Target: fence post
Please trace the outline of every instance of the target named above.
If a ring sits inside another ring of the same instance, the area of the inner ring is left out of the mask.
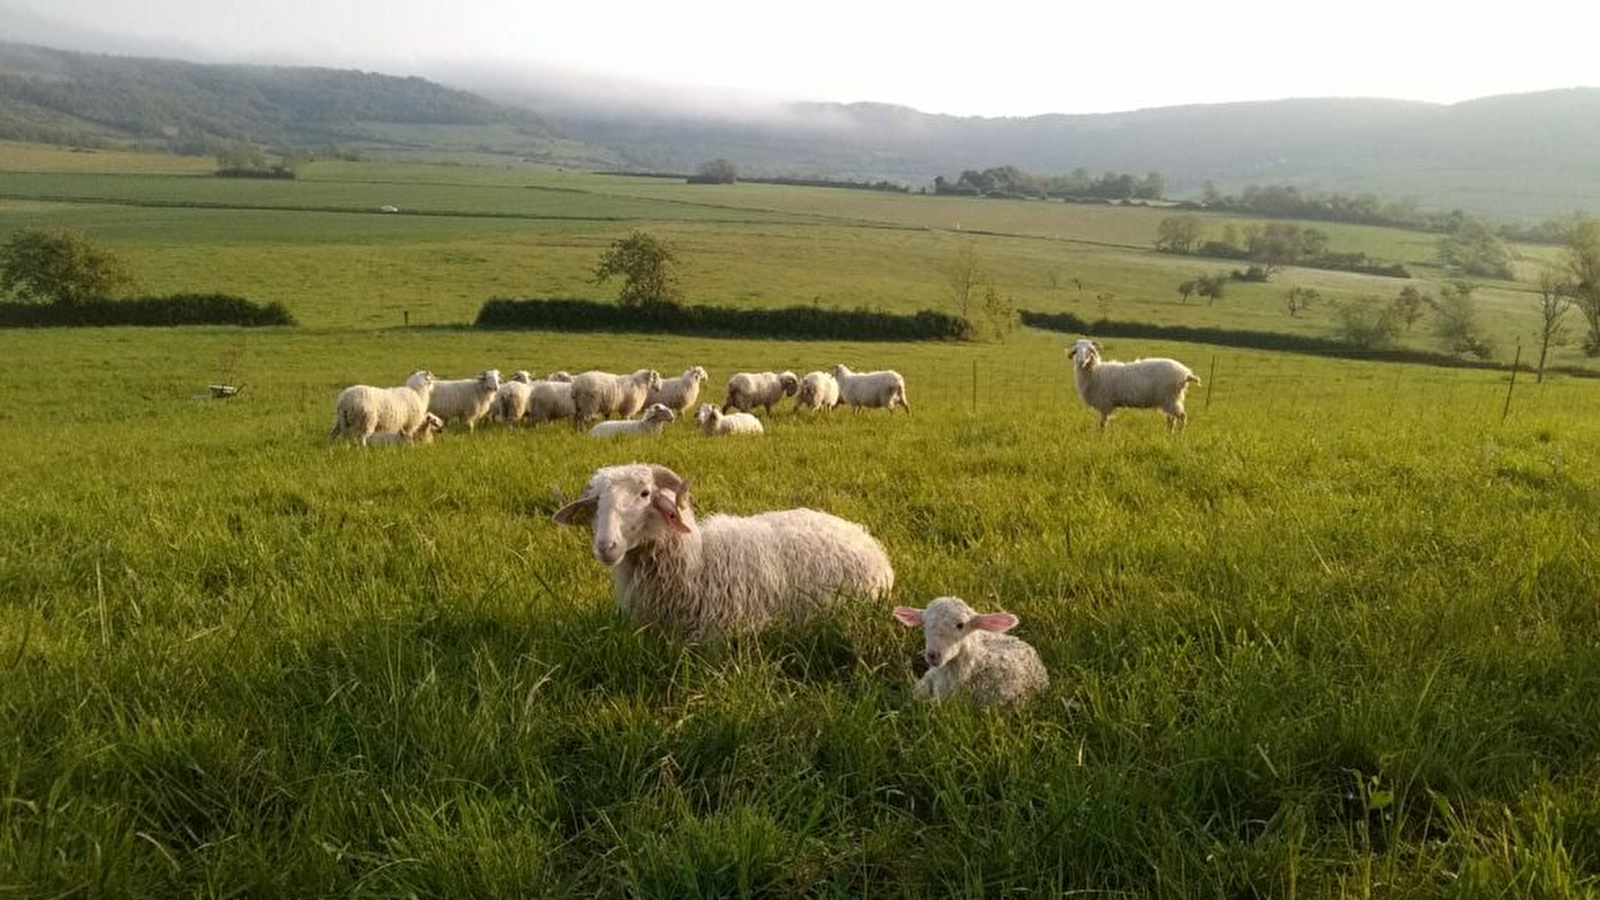
[[[1508,417],[1518,368],[1520,363],[1521,342],[1519,337],[1517,342],[1515,355],[1508,386],[1506,397],[1502,414],[1502,423]]]
[[[409,327],[409,310],[403,310],[403,327]]]
[[[972,410],[975,415],[978,410],[978,364],[976,358],[972,362]]]
[[[1215,381],[1215,377],[1216,355],[1214,353],[1211,358],[1207,381],[1206,382],[1206,392],[1205,403],[1203,409],[1208,411],[1210,404]]]

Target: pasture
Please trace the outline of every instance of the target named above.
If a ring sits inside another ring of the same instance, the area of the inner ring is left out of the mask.
[[[390,303],[422,304],[438,322],[463,322],[493,287],[545,278],[574,285],[618,227],[647,227],[680,237],[703,299],[775,304],[806,284],[835,301],[932,306],[940,282],[922,271],[962,240],[950,233],[785,220],[576,222],[49,203],[0,199],[0,227],[56,215],[117,246],[147,281],[286,299],[307,327],[250,331],[223,328],[0,331],[0,661],[0,891],[18,896],[1108,896],[1145,897],[1592,896],[1600,882],[1600,391],[1587,379],[1518,380],[1504,421],[1505,375],[1133,341],[1107,342],[1108,356],[1175,355],[1208,382],[1189,394],[1189,429],[1172,437],[1153,412],[1123,411],[1103,435],[1073,394],[1062,336],[1022,330],[1003,345],[820,343],[399,328]],[[691,647],[621,619],[585,532],[548,521],[598,465],[653,460],[695,478],[699,514],[813,506],[865,524],[884,544],[898,573],[893,602],[919,606],[944,593],[1015,612],[1053,675],[1049,694],[1021,710],[922,709],[910,697],[922,641],[874,603],[756,638]],[[915,414],[774,415],[760,440],[708,440],[677,422],[661,438],[600,443],[560,425],[447,433],[432,447],[384,451],[322,446],[338,389],[350,383],[396,384],[419,366],[453,378],[482,369],[709,368],[713,400],[731,371],[824,368],[836,362],[903,371]],[[1062,264],[1063,246],[1128,297],[1147,275],[1138,252],[989,237],[982,246],[1000,278]],[[192,398],[228,367],[245,391],[227,402]]]

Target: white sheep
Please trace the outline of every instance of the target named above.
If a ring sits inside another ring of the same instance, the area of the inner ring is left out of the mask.
[[[801,378],[795,396],[795,411],[802,409],[830,411],[839,404],[840,391],[839,383],[831,374],[821,371],[812,371]]]
[[[526,418],[532,424],[575,417],[575,411],[572,396],[572,385],[570,381],[566,382],[551,380],[537,381],[531,386]]]
[[[939,597],[925,609],[897,606],[893,612],[896,619],[910,627],[923,627],[925,639],[925,657],[929,667],[914,687],[914,697],[932,702],[959,695],[978,705],[1013,703],[1045,690],[1050,682],[1045,668],[1033,646],[1005,632],[1019,624],[1018,616],[1005,612],[979,614],[958,597]]]
[[[595,417],[606,418],[614,415],[626,418],[632,416],[645,406],[645,400],[650,392],[660,387],[661,378],[655,370],[641,369],[629,374],[616,374],[600,371],[587,371],[575,377],[571,383],[571,392],[574,408],[574,429]]]
[[[434,436],[444,430],[444,421],[435,415],[429,412],[425,417],[423,426],[413,434],[409,435],[398,433],[376,433],[368,440],[368,446],[410,446],[418,444],[426,445],[432,443]]]
[[[901,374],[892,370],[856,373],[842,363],[834,366],[830,374],[838,382],[840,401],[854,408],[886,408],[892,414],[897,405],[904,408],[909,415],[911,411],[908,400],[905,381]]]
[[[429,404],[429,410],[447,423],[453,419],[461,421],[470,432],[474,430],[476,422],[488,412],[498,393],[501,383],[500,373],[495,369],[488,369],[473,378],[440,381],[435,385]]]
[[[1158,408],[1163,411],[1170,431],[1180,430],[1186,422],[1184,399],[1188,385],[1202,383],[1187,366],[1168,358],[1138,359],[1132,362],[1101,360],[1098,343],[1080,338],[1065,352],[1074,362],[1076,388],[1082,400],[1100,414],[1099,429],[1103,429],[1116,408]]]
[[[798,378],[790,370],[779,373],[769,372],[755,373],[743,372],[734,374],[728,381],[725,401],[722,407],[723,413],[735,407],[747,413],[756,406],[763,406],[770,416],[773,405],[786,396],[794,395],[798,387]]]
[[[512,426],[523,420],[526,416],[534,378],[525,370],[518,370],[500,385],[491,408],[494,416],[500,419],[505,426]]]
[[[752,414],[746,413],[725,414],[713,404],[707,403],[700,406],[695,416],[695,422],[705,435],[710,436],[741,434],[760,435],[765,432],[760,420]]]
[[[682,375],[662,380],[659,388],[651,391],[645,401],[646,406],[654,404],[661,404],[681,415],[695,405],[699,397],[702,384],[708,380],[709,375],[703,367],[696,365],[686,370]]]
[[[665,405],[657,403],[648,407],[638,419],[605,421],[597,424],[589,432],[589,436],[597,438],[607,438],[625,435],[659,435],[666,424],[677,418],[677,414]]]
[[[329,432],[327,442],[330,446],[345,434],[353,434],[360,446],[367,446],[375,433],[390,433],[411,436],[424,425],[436,380],[431,372],[423,370],[412,373],[405,385],[387,388],[359,385],[347,387],[338,395],[334,422]]]
[[[895,574],[883,547],[862,526],[819,511],[799,508],[747,516],[712,515],[699,524],[689,503],[690,482],[660,465],[634,464],[597,469],[579,497],[556,512],[553,521],[566,525],[592,524],[594,557],[612,569],[617,606],[636,620],[661,626],[693,640],[735,633],[755,633],[774,623],[799,621],[843,598],[877,599],[891,592]]]

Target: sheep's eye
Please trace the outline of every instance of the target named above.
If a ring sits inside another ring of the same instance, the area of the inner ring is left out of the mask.
[[[640,497],[644,499],[648,499],[651,493],[650,490],[646,489],[640,492]]]
[[[964,630],[966,622],[957,622],[955,626],[957,630]]]

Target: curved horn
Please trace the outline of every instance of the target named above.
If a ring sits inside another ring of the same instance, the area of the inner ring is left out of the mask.
[[[652,471],[654,481],[658,487],[666,488],[672,490],[676,493],[681,493],[684,485],[684,480],[669,468],[660,465],[652,464],[650,467]]]
[[[688,508],[688,500],[693,481],[692,477],[684,480],[676,495],[676,507],[681,510]]]

